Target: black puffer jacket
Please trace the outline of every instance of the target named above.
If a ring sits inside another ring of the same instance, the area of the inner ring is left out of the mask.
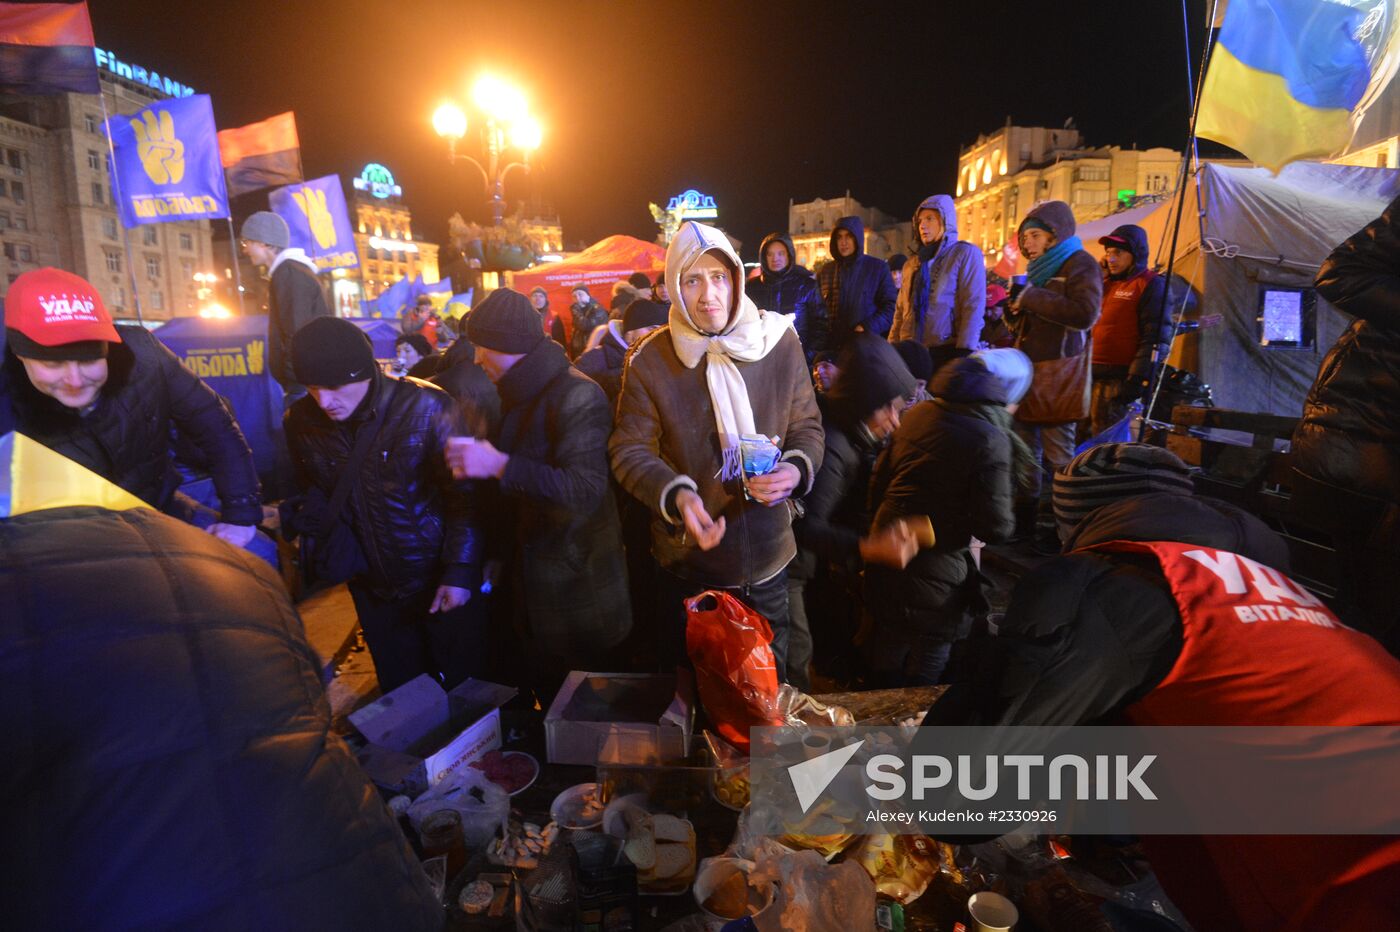
[[[451,396],[431,384],[412,379],[395,380],[377,373],[366,399],[346,423],[332,422],[309,395],[290,407],[284,421],[289,448],[306,503],[289,523],[294,533],[314,532],[325,518],[324,511],[359,433],[373,415],[377,434],[342,514],[353,529],[369,566],[364,578],[383,597],[400,597],[441,584],[472,588],[479,578],[481,542],[467,490],[453,480],[442,455],[447,438],[457,432],[458,423]]]
[[[838,351],[844,348],[858,326],[884,337],[888,336],[896,309],[897,291],[887,262],[865,254],[863,221],[857,215],[840,218],[831,235],[829,245],[831,261],[821,268],[817,278],[828,314],[828,334],[824,345],[808,347],[809,351],[831,350]],[[840,258],[836,246],[836,237],[843,230],[849,232],[855,240],[855,251],[850,257]]]
[[[631,617],[620,523],[609,480],[608,439],[614,418],[600,386],[570,366],[560,346],[544,340],[499,380],[504,415],[498,447],[511,456],[499,485],[513,513],[503,527],[515,537],[510,543],[516,583],[525,608],[527,634],[540,649],[563,658],[581,652],[596,656],[596,651],[619,643],[630,631]]]
[[[827,345],[827,311],[814,275],[804,267],[797,265],[795,250],[790,237],[782,233],[772,233],[765,237],[760,246],[761,274],[745,283],[745,293],[759,309],[792,316],[796,330],[810,364],[815,353]],[[774,243],[780,243],[786,250],[788,258],[786,267],[781,272],[772,272],[768,265],[767,255],[768,247]]]
[[[198,449],[214,480],[221,503],[221,521],[250,526],[262,521],[261,491],[251,451],[236,422],[215,392],[185,368],[174,354],[142,327],[118,326],[123,343],[112,346],[108,360],[109,376],[95,408],[84,417],[34,388],[19,359],[6,349],[1,381],[17,430],[106,478],[160,510],[165,510],[180,482],[172,452],[172,428],[183,443]]]
[[[888,450],[878,463],[871,487],[872,502],[878,504],[873,527],[885,527],[899,517],[925,515],[931,518],[936,537],[935,547],[920,552],[901,573],[878,565],[867,568],[866,601],[879,622],[917,632],[952,637],[961,621],[963,608],[977,599],[977,579],[968,548],[972,536],[993,544],[1008,539],[1015,525],[1012,507],[1011,442],[1004,427],[969,412],[1005,394],[1001,384],[979,363],[962,358],[942,368],[929,388],[934,400],[919,403],[906,412]],[[1009,421],[1000,404],[987,416]]]
[[[0,777],[0,866],[6,878],[0,900],[7,927],[17,929],[197,929],[221,932],[299,928],[437,930],[443,915],[398,826],[346,746],[333,732],[317,659],[281,582],[267,566],[204,532],[144,508],[121,512],[68,506],[0,521],[0,733],[6,766]]]
[[[1381,217],[1337,247],[1323,265],[1315,282],[1319,293],[1335,307],[1357,318],[1327,354],[1306,400],[1302,417],[1293,437],[1292,465],[1308,477],[1364,495],[1400,503],[1400,198],[1396,198]]]

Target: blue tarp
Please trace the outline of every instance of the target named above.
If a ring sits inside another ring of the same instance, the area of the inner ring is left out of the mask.
[[[369,337],[373,346],[375,357],[381,360],[390,360],[396,357],[395,342],[400,333],[397,320],[358,318],[347,318],[361,328]]]
[[[155,335],[216,392],[227,399],[253,452],[258,472],[265,485],[276,470],[281,442],[282,390],[267,371],[267,316],[259,315],[216,319],[194,317],[174,318],[155,330]]]

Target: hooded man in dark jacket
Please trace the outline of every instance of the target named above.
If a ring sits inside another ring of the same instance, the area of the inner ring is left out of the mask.
[[[607,394],[610,411],[615,411],[620,390],[625,359],[629,349],[651,332],[667,322],[668,308],[647,299],[638,299],[631,302],[620,320],[608,321],[606,334],[599,345],[583,354],[575,363],[577,369],[597,382]]]
[[[822,400],[825,451],[821,468],[804,502],[804,516],[793,524],[800,552],[789,568],[789,597],[792,617],[787,664],[788,682],[805,691],[811,687],[808,666],[813,656],[813,640],[804,594],[804,584],[829,566],[841,580],[854,583],[867,563],[880,563],[901,570],[918,550],[915,532],[905,523],[896,521],[876,534],[868,534],[871,523],[868,509],[870,480],[876,457],[900,424],[900,418],[918,385],[895,349],[875,334],[859,334],[846,345],[835,382]]]
[[[1400,565],[1400,202],[1397,198],[1379,218],[1338,246],[1325,261],[1316,279],[1318,293],[1339,310],[1356,318],[1323,359],[1292,440],[1293,507],[1310,522],[1332,533],[1340,558],[1342,611],[1347,622],[1374,635],[1400,657],[1400,584],[1393,569]]]
[[[765,237],[760,246],[761,270],[759,275],[746,283],[746,293],[760,309],[791,316],[809,363],[816,352],[826,345],[827,312],[814,276],[810,271],[796,263],[796,254],[790,237],[783,233],[774,232]]]
[[[1015,350],[996,350],[952,361],[938,371],[928,389],[934,401],[919,403],[907,412],[871,482],[871,503],[878,505],[872,528],[885,529],[898,520],[927,516],[934,528],[934,546],[920,552],[901,572],[877,565],[866,570],[866,604],[875,624],[870,666],[877,677],[890,687],[937,684],[955,641],[967,635],[973,612],[985,609],[981,576],[968,549],[973,537],[992,544],[1009,538],[1013,528],[1013,476],[1022,461],[1021,472],[1029,471],[1028,456],[1017,458],[1009,406],[1014,405],[1030,382],[1030,363]]]
[[[913,338],[928,347],[935,371],[952,358],[969,354],[979,347],[985,312],[986,294],[986,270],[981,250],[969,243],[959,240],[956,210],[951,196],[939,194],[928,197],[917,207],[912,224],[913,241],[916,245],[914,262],[907,263],[890,337],[892,343]]]
[[[290,248],[290,232],[285,219],[270,211],[259,211],[249,216],[240,232],[243,251],[255,264],[266,268],[269,279],[268,304],[268,368],[286,394],[285,404],[289,405],[304,394],[304,388],[296,382],[291,360],[290,345],[295,332],[314,319],[332,315],[321,287],[315,263],[299,248]]]
[[[12,469],[13,437],[0,442],[1,470],[14,483],[0,518],[0,736],[7,765],[0,783],[7,801],[0,819],[0,861],[6,877],[0,905],[10,929],[392,929],[431,932],[442,927],[442,911],[398,824],[332,725],[318,660],[280,579],[266,565],[152,509],[73,463],[46,462],[37,488]]]
[[[854,332],[871,332],[883,337],[888,335],[896,308],[897,294],[889,267],[886,262],[865,254],[863,221],[857,215],[840,218],[832,233],[829,248],[831,260],[818,274],[819,287],[827,309],[828,335],[824,344],[806,347],[809,353],[824,349],[841,350]]]
[[[1074,456],[1076,424],[1088,416],[1091,380],[1091,332],[1101,313],[1103,280],[1097,261],[1082,248],[1071,207],[1062,201],[1046,201],[1031,209],[1020,224],[1018,235],[1022,252],[1028,260],[1028,286],[1017,294],[1004,317],[1014,336],[1014,347],[1024,352],[1035,365],[1035,377],[1016,414],[1016,428],[1043,468],[1019,505],[1018,523],[1025,532],[1033,525],[1037,552],[1048,554],[1058,553],[1060,542],[1056,535],[1044,476],[1051,475]]]
[[[60,269],[45,268],[23,273],[11,284],[6,300],[6,345],[0,373],[0,399],[19,431],[120,486],[156,508],[171,514],[183,509],[176,492],[180,483],[171,446],[172,431],[199,449],[212,474],[222,512],[206,530],[236,546],[247,547],[256,542],[256,526],[262,522],[261,490],[251,451],[231,413],[216,393],[181,364],[178,358],[143,327],[114,326],[98,292],[84,279]]]
[[[1105,249],[1102,312],[1093,330],[1090,436],[1098,435],[1123,417],[1128,405],[1144,396],[1151,376],[1154,356],[1164,362],[1174,328],[1172,307],[1163,309],[1167,280],[1148,268],[1149,252],[1146,230],[1139,226],[1124,224],[1098,241]]]
[[[1098,445],[1080,454],[1055,477],[1055,507],[1067,552],[1021,578],[995,635],[977,640],[950,688],[929,711],[925,725],[953,725],[1362,726],[1400,723],[1400,665],[1367,636],[1336,623],[1318,599],[1288,578],[1288,547],[1256,517],[1224,503],[1194,495],[1189,467],[1171,452],[1144,443]],[[1400,911],[1400,842],[1389,836],[1210,836],[1143,839],[1154,868],[1174,902],[1198,929],[1309,929],[1389,926]]]
[[[504,416],[496,441],[456,438],[448,445],[447,460],[457,477],[495,479],[512,515],[495,523],[511,539],[492,544],[493,551],[509,556],[510,594],[517,628],[526,643],[536,697],[546,707],[570,669],[603,669],[611,649],[625,639],[631,624],[626,568],[618,515],[609,483],[607,444],[613,418],[602,388],[572,367],[558,346],[543,336],[537,314],[524,296],[510,289],[497,290],[471,312],[467,333],[476,348],[477,362],[497,386]]]
[[[541,287],[536,287],[531,290],[529,297],[532,304],[541,317],[542,329],[547,336],[563,347],[567,347],[568,343],[562,318],[550,309],[548,295],[545,289]]]
[[[585,351],[589,337],[594,329],[605,324],[609,318],[608,310],[593,298],[586,285],[578,284],[571,291],[574,301],[570,308],[572,328],[569,344],[569,358],[574,361]]]
[[[325,568],[333,580],[346,579],[384,693],[424,673],[438,677],[449,690],[469,676],[484,674],[486,616],[472,592],[480,583],[482,547],[470,497],[452,478],[441,458],[448,436],[457,431],[452,397],[434,385],[411,378],[391,379],[380,372],[367,337],[355,324],[340,318],[322,318],[301,329],[292,340],[296,374],[310,394],[289,408],[284,425],[303,498],[284,504],[283,526],[295,534],[309,534],[320,553],[341,555],[337,566]],[[338,514],[328,514],[343,476],[350,484]],[[348,465],[358,455],[357,469]]]

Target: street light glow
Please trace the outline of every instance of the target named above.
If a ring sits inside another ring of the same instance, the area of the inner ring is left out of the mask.
[[[437,134],[442,137],[452,139],[459,139],[464,136],[467,128],[467,116],[455,103],[447,102],[438,107],[432,118],[432,124]]]
[[[473,88],[473,100],[479,108],[493,118],[505,122],[513,122],[523,119],[526,115],[528,107],[524,93],[519,89],[492,75],[485,75],[478,79]]]
[[[198,310],[198,314],[201,318],[210,319],[227,319],[233,316],[230,310],[216,303],[212,303]]]
[[[542,129],[538,121],[533,118],[527,117],[518,121],[511,127],[510,136],[511,144],[521,150],[528,153],[539,148],[542,141]]]

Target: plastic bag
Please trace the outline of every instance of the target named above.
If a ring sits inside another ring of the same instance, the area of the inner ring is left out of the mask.
[[[846,857],[859,863],[871,877],[876,887],[877,892],[907,905],[922,896],[940,868],[939,853],[933,841],[922,835],[894,835],[880,833],[864,837]]]
[[[407,814],[414,829],[419,830],[423,819],[437,811],[448,809],[460,812],[466,846],[469,850],[483,846],[499,832],[504,833],[510,810],[509,796],[501,787],[487,779],[483,772],[469,767],[464,767],[451,773],[439,783],[418,797],[409,808]]]
[[[873,929],[876,906],[876,893],[874,884],[867,873],[856,863],[849,861],[831,865],[814,851],[787,852],[778,858],[764,858],[756,863],[751,879],[760,883],[771,878],[780,884],[782,909],[778,926],[785,932],[849,932]]]
[[[782,726],[784,720],[777,707],[779,686],[775,660],[771,647],[772,634],[768,621],[728,593],[721,591],[707,591],[686,601],[687,619],[686,635],[688,654],[694,666],[700,700],[721,737],[745,754],[749,748],[749,728],[757,726]]]

